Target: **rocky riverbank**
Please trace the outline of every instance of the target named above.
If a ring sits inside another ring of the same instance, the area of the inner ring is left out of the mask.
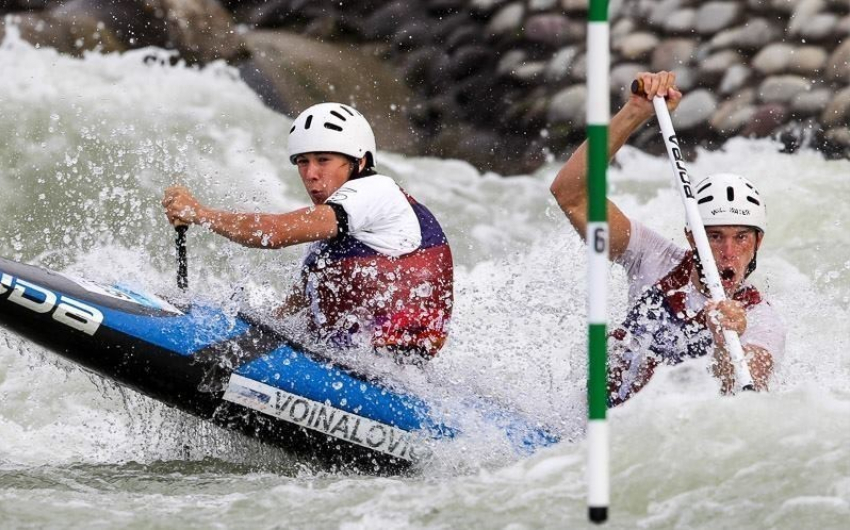
[[[585,122],[586,28],[588,0],[362,0],[355,2],[324,0],[74,0],[56,3],[46,0],[0,0],[0,10],[15,13],[15,23],[28,41],[79,54],[84,50],[117,51],[150,45],[173,49],[188,64],[202,64],[222,59],[237,67],[245,80],[269,106],[291,116],[313,102],[329,99],[354,103],[374,122],[380,147],[409,154],[464,158],[484,169],[507,174],[531,171],[549,157],[562,157],[583,138]],[[625,88],[638,70],[674,70],[685,97],[674,118],[678,133],[690,144],[716,148],[731,136],[777,136],[788,150],[810,144],[833,158],[850,155],[850,3],[846,0],[750,0],[698,2],[694,0],[610,0],[612,106],[617,107],[626,96]],[[648,151],[661,148],[656,127],[650,126],[632,141]]]

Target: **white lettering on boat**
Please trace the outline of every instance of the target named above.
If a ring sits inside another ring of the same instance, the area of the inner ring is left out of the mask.
[[[233,373],[223,399],[306,428],[407,461],[417,461],[425,449],[417,444],[413,433],[336,408],[327,403],[320,403]]]
[[[0,296],[12,291],[7,297],[7,301],[19,305],[36,313],[47,314],[53,311],[52,318],[60,323],[89,335],[94,335],[99,328],[104,318],[102,313],[97,309],[74,299],[54,293],[47,289],[34,283],[16,278],[3,272],[0,276]]]

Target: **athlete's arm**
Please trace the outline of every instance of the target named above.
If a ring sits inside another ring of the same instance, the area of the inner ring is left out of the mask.
[[[241,245],[256,248],[280,248],[296,244],[332,238],[338,234],[338,226],[336,214],[330,206],[320,205],[283,214],[249,213],[235,213],[206,207],[196,200],[186,188],[179,186],[167,188],[162,204],[166,209],[166,214],[170,222],[175,225],[201,225]]]
[[[770,352],[763,348],[751,345],[744,345],[743,349],[755,390],[760,391],[769,391],[768,384],[774,365],[773,358]],[[722,394],[730,394],[734,391],[736,378],[731,358],[721,337],[721,342],[715,342],[715,361],[712,366],[713,373],[720,381]]]
[[[646,89],[646,95],[632,95],[622,109],[611,119],[608,130],[609,139],[608,144],[609,157],[613,157],[625,143],[633,132],[655,114],[651,99],[656,95],[667,96],[670,110],[675,109],[681,98],[681,93],[673,87],[675,75],[669,72],[639,73],[638,78],[642,80]],[[587,154],[588,145],[586,140],[572,155],[559,171],[550,188],[559,205],[579,234],[584,238],[586,234],[587,220],[587,173],[588,169]],[[630,235],[630,221],[614,203],[608,200],[608,219],[610,234],[610,259],[616,259],[627,249]]]

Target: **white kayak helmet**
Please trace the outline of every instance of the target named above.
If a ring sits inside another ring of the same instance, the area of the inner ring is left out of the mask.
[[[764,202],[756,188],[744,177],[729,173],[722,173],[709,176],[698,183],[695,188],[699,212],[705,226],[733,225],[754,227],[764,234],[766,227],[766,210]]]
[[[288,146],[290,160],[294,165],[297,155],[313,152],[331,152],[340,153],[358,159],[368,156],[367,167],[373,167],[375,163],[376,144],[374,134],[369,124],[363,115],[355,109],[347,105],[329,102],[314,105],[303,111],[294,121],[289,135]]]

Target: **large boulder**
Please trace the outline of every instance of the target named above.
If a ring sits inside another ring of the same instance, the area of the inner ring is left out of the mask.
[[[408,118],[411,110],[424,104],[390,66],[363,50],[322,43],[309,38],[281,31],[258,30],[246,34],[245,39],[256,67],[273,85],[273,92],[278,100],[274,106],[289,116],[294,116],[309,106],[323,101],[337,101],[355,106],[367,117],[374,129],[379,149],[411,154],[421,154],[421,142]]]
[[[47,11],[41,12],[23,13],[12,15],[5,19],[0,19],[0,40],[5,39],[6,24],[14,25],[22,39],[34,45],[51,47],[63,53],[79,56],[84,52],[95,50],[106,53],[126,50],[127,46],[112,32],[101,25],[98,19],[85,14],[76,14]]]
[[[16,19],[23,38],[35,44],[51,46],[65,53],[78,54],[85,50],[95,49],[108,52],[151,46],[177,50],[184,62],[205,64],[220,58],[235,64],[247,58],[247,53],[230,14],[215,0],[111,0],[107,2],[96,0],[73,0],[56,4],[48,10],[18,15]]]

